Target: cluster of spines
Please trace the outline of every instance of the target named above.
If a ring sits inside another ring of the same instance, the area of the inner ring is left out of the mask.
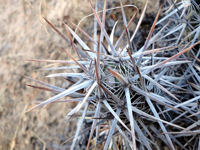
[[[63,34],[46,19],[44,19],[65,41],[71,45],[77,54],[78,60],[71,56],[65,48],[61,48],[73,61],[45,60],[35,60],[33,61],[50,62],[68,64],[76,64],[76,66],[51,68],[47,70],[70,69],[81,69],[82,73],[64,73],[52,74],[47,77],[65,77],[69,80],[73,80],[74,84],[67,89],[57,87],[33,79],[31,79],[49,88],[40,87],[36,87],[44,90],[53,91],[60,93],[28,110],[29,111],[41,106],[45,106],[54,102],[64,101],[69,102],[78,101],[77,106],[69,112],[66,118],[67,121],[78,113],[82,115],[78,125],[77,130],[70,149],[74,149],[76,142],[81,131],[81,127],[87,115],[89,115],[88,109],[91,104],[96,108],[90,116],[92,123],[87,148],[89,148],[92,138],[95,139],[95,145],[102,143],[105,150],[109,147],[117,148],[121,147],[131,148],[135,150],[139,147],[144,147],[148,149],[159,149],[159,144],[155,141],[157,136],[165,145],[174,150],[176,145],[184,149],[187,147],[192,147],[192,144],[186,144],[181,141],[184,134],[192,136],[191,141],[198,134],[198,130],[193,130],[197,125],[198,121],[197,117],[199,113],[196,111],[197,106],[190,106],[200,98],[200,93],[192,89],[199,89],[200,78],[199,73],[200,69],[195,63],[198,59],[200,49],[195,55],[195,61],[189,61],[185,54],[200,43],[199,39],[200,25],[193,27],[190,25],[179,23],[177,24],[173,22],[165,23],[168,18],[178,17],[179,20],[186,17],[189,11],[194,11],[193,5],[189,5],[191,1],[177,3],[175,8],[169,7],[164,17],[158,20],[161,9],[164,4],[166,9],[170,2],[166,2],[160,6],[148,36],[143,46],[138,50],[134,49],[131,44],[139,28],[147,8],[148,0],[145,5],[142,13],[135,30],[131,36],[128,28],[135,16],[138,10],[134,12],[131,20],[127,22],[122,4],[120,0],[123,19],[125,27],[119,39],[115,44],[113,39],[116,23],[109,37],[106,31],[105,26],[106,7],[107,1],[105,0],[102,19],[100,18],[92,4],[89,0],[95,17],[94,30],[97,31],[97,22],[100,29],[100,37],[97,41],[97,32],[95,32],[94,39],[77,26],[72,24],[94,44],[95,49],[93,50],[87,46],[81,38],[66,24],[65,25],[68,37]],[[123,48],[118,48],[118,44],[124,35],[128,39]],[[179,77],[175,73],[174,66],[183,67],[187,66],[187,69],[178,72]],[[192,93],[189,100],[182,96],[180,92],[187,93],[188,89]],[[152,48],[163,43],[167,41],[167,47],[157,48]],[[74,43],[71,33],[79,44],[81,48]],[[188,118],[188,122],[183,125],[179,122]],[[154,33],[155,26],[160,26],[160,30]],[[66,96],[72,97],[68,100],[59,100]],[[104,135],[104,140],[98,141],[100,135]],[[78,93],[80,89],[85,89],[86,93]],[[190,41],[185,40],[190,36],[194,38]],[[194,17],[200,17],[198,13],[194,12]],[[185,36],[187,29],[189,27],[189,33]],[[108,45],[103,44],[104,38]],[[200,148],[200,144],[195,144],[196,147]],[[166,51],[171,55],[164,55]],[[185,86],[186,82],[190,85]],[[102,129],[100,131],[100,124]],[[92,136],[96,134],[95,138]]]

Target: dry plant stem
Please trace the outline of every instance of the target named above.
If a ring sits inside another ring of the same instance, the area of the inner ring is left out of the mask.
[[[91,14],[86,16],[81,19],[81,22],[80,20],[77,26],[78,27],[79,27],[82,21],[87,18],[95,15],[94,13]],[[120,9],[121,7],[122,6],[118,7],[115,7],[110,9],[106,9],[106,11],[115,10],[116,9]],[[134,5],[125,5],[122,7],[133,7],[138,10],[138,8]],[[104,12],[102,11],[104,10],[100,11],[95,10],[97,14]],[[77,32],[77,29],[75,29],[75,32]]]
[[[15,148],[17,135],[18,130],[20,126],[22,120],[25,114],[26,113],[24,113],[28,106],[29,105],[26,105],[23,110],[19,121],[16,127],[16,129],[13,136],[12,140],[10,144],[10,150],[13,150]]]
[[[46,150],[46,142],[42,139],[35,133],[33,133],[43,144],[43,149],[41,150]]]

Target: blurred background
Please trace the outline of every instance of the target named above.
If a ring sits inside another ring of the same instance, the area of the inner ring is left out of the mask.
[[[69,123],[65,124],[64,119],[69,110],[75,106],[75,104],[63,103],[56,103],[46,108],[42,109],[40,108],[25,114],[23,112],[34,105],[39,101],[45,100],[54,95],[53,93],[43,91],[26,86],[29,85],[36,85],[33,81],[27,79],[26,76],[61,87],[67,87],[68,84],[65,79],[57,78],[52,79],[44,77],[51,72],[38,70],[51,65],[51,64],[39,62],[31,62],[26,60],[35,59],[62,60],[67,60],[68,58],[65,53],[61,50],[59,46],[67,47],[66,43],[42,20],[41,15],[48,19],[50,22],[66,35],[66,31],[62,22],[66,22],[69,20],[77,24],[81,21],[82,18],[92,13],[92,10],[87,0],[29,0],[0,0],[0,74],[0,149],[5,150],[9,149],[24,150],[67,149],[68,145],[62,145],[60,144],[73,135],[73,131],[76,129],[76,121],[73,120]],[[158,9],[159,5],[158,1],[150,1],[147,11],[146,21],[147,21],[145,28],[150,28],[151,24]],[[106,29],[111,31],[115,21],[122,19],[120,14],[121,10],[110,11],[107,20]],[[92,36],[92,24],[93,16],[84,19],[80,26],[83,30],[87,32]],[[123,4],[134,4],[142,9],[144,5],[145,0],[123,0]],[[108,7],[120,7],[119,1],[108,0]],[[125,9],[128,20],[131,18],[134,10],[130,7]],[[149,32],[144,30],[144,31],[137,36],[141,37]],[[116,30],[119,35],[120,31],[123,30],[123,23],[122,28],[118,27]],[[103,7],[103,0],[101,0],[102,4],[98,6],[101,10]],[[49,33],[48,36],[42,23],[44,24]],[[131,27],[133,30],[136,24],[134,22]],[[73,52],[68,46],[68,50],[73,54]],[[71,24],[72,29],[76,29]],[[94,0],[92,4],[96,4]]]

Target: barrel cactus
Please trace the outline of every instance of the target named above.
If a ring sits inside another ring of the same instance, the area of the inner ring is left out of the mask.
[[[46,87],[40,88],[46,90],[57,91],[58,94],[29,109],[29,111],[42,106],[46,106],[54,102],[61,102],[63,97],[70,97],[64,102],[77,102],[76,107],[71,110],[65,118],[66,122],[72,117],[82,115],[78,120],[78,126],[71,145],[71,149],[76,149],[76,143],[80,140],[79,136],[82,136],[87,131],[89,133],[86,146],[87,149],[97,147],[100,149],[146,149],[150,150],[167,148],[172,149],[200,149],[199,124],[198,102],[200,95],[198,91],[194,91],[194,89],[199,90],[200,77],[199,76],[199,36],[200,28],[199,21],[200,17],[198,12],[199,8],[198,4],[194,1],[186,0],[173,3],[169,0],[160,2],[160,7],[144,44],[140,47],[134,46],[133,42],[136,35],[139,30],[147,8],[148,0],[144,7],[135,29],[131,35],[129,26],[138,12],[138,8],[132,4],[134,8],[133,17],[128,21],[125,14],[122,2],[120,0],[121,14],[123,18],[124,27],[120,36],[117,41],[114,40],[116,23],[114,25],[111,33],[109,36],[105,28],[105,22],[107,7],[107,0],[105,0],[101,18],[97,12],[98,0],[94,8],[90,0],[89,1],[95,17],[94,22],[94,34],[93,38],[77,26],[73,24],[85,37],[84,39],[79,37],[77,33],[70,28],[68,24],[64,23],[68,37],[62,33],[46,19],[44,19],[66,42],[71,45],[77,55],[76,59],[71,55],[67,49],[61,48],[72,60],[29,60],[34,61],[67,64],[67,66],[52,68],[47,68],[42,70],[64,70],[64,73],[51,74],[46,77],[63,77],[73,84],[67,89],[58,87],[32,79]],[[86,120],[90,120],[91,127],[84,129],[82,128]],[[83,40],[88,39],[94,46],[90,48]],[[127,42],[119,45],[123,37]],[[161,11],[164,15],[159,17]],[[78,42],[75,44],[73,38]]]

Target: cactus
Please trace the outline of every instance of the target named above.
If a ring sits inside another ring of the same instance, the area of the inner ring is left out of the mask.
[[[95,17],[94,24],[94,39],[77,26],[72,24],[95,46],[91,48],[64,22],[68,37],[63,34],[46,19],[44,19],[66,42],[71,45],[77,55],[77,59],[70,55],[67,49],[61,48],[72,60],[29,60],[32,61],[68,64],[73,64],[75,65],[65,67],[47,68],[42,70],[67,70],[67,73],[50,74],[46,77],[64,77],[73,83],[68,89],[65,89],[45,83],[29,78],[47,87],[39,87],[44,90],[56,91],[58,94],[50,98],[31,108],[27,111],[56,102],[65,101],[60,99],[67,96],[71,98],[65,102],[78,102],[76,107],[69,112],[66,117],[66,122],[77,114],[81,115],[76,132],[71,145],[72,150],[76,148],[76,143],[83,134],[88,130],[87,149],[97,147],[100,149],[146,149],[150,150],[168,148],[173,150],[178,149],[200,149],[200,140],[198,127],[199,121],[198,105],[197,103],[200,98],[199,92],[193,89],[199,90],[200,79],[199,74],[200,69],[199,64],[199,34],[200,30],[199,21],[198,4],[194,1],[187,0],[176,2],[173,5],[170,0],[162,3],[160,7],[144,44],[142,47],[134,47],[132,43],[143,19],[148,4],[148,0],[145,5],[133,35],[129,31],[129,27],[139,9],[134,6],[136,10],[128,23],[121,0],[121,10],[124,24],[124,28],[118,40],[114,44],[115,29],[117,22],[114,24],[110,37],[105,28],[106,7],[107,1],[105,0],[101,19],[97,11],[97,3],[95,9],[90,0],[89,1]],[[82,131],[82,127],[88,118],[91,120],[91,126]],[[123,47],[118,46],[124,36],[127,40]],[[97,40],[97,28],[100,28],[100,38]],[[159,18],[160,11],[166,12],[163,17]],[[75,38],[79,45],[75,44],[71,35]],[[73,72],[68,73],[71,68]]]

